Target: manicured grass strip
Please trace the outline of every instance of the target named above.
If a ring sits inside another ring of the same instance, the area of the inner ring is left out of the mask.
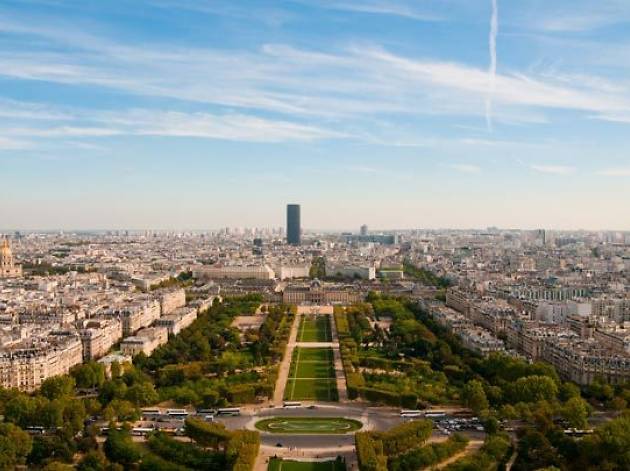
[[[338,393],[335,379],[290,379],[287,383],[286,393],[284,399],[291,401],[309,400],[320,401],[338,401]]]
[[[333,357],[333,352],[331,348],[312,348],[296,347],[293,354],[293,358],[295,359],[299,353],[301,361],[316,361],[327,362],[332,361]]]
[[[344,462],[339,460],[309,462],[305,461],[283,460],[279,458],[273,458],[269,461],[268,471],[346,471],[346,467]]]
[[[298,342],[332,342],[332,336],[330,324],[330,316],[326,315],[313,316],[305,315],[301,319],[300,326],[298,332]]]
[[[333,352],[331,348],[309,348],[299,347],[294,350],[287,383],[285,390],[285,400],[305,400],[328,401],[338,401],[338,397],[333,360]]]
[[[277,417],[258,421],[255,425],[258,430],[271,433],[298,434],[342,434],[356,431],[362,429],[362,423],[356,420],[341,418],[300,417],[299,417]]]

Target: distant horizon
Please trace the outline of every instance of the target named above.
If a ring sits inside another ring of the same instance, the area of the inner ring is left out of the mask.
[[[0,229],[0,235],[12,235],[16,232],[25,233],[81,233],[128,232],[132,233],[153,232],[186,232],[201,233],[221,231],[227,229],[238,229],[245,230],[258,229],[263,230],[270,229],[275,230],[279,229],[286,230],[285,226],[246,226],[223,226],[215,228],[133,228],[120,227],[100,228],[71,228],[7,229]],[[554,232],[581,232],[630,233],[630,229],[602,229],[580,228],[575,229],[540,227],[501,227],[497,226],[479,227],[419,227],[397,228],[373,228],[368,225],[368,233],[378,233],[420,231],[487,231],[491,230],[506,231],[531,231],[542,230]],[[317,233],[328,233],[335,234],[348,233],[359,234],[360,228],[347,228],[343,229],[335,228],[324,229],[320,228],[302,228],[302,234]]]

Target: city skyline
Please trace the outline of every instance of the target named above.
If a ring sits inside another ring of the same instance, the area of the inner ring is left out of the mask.
[[[630,160],[628,156],[630,112],[627,51],[630,5],[620,0],[546,2],[535,0],[508,2],[450,0],[431,5],[408,1],[341,1],[223,2],[152,0],[90,4],[78,1],[8,0],[0,7],[0,169],[0,225],[7,229],[168,229],[283,226],[285,202],[298,200],[304,208],[304,228],[348,230],[365,223],[375,230],[426,228],[546,228],[560,230],[630,230],[623,202],[630,200]]]

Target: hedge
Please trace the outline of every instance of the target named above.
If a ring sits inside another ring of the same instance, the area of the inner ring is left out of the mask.
[[[260,443],[260,435],[257,431],[242,430],[232,432],[232,437],[227,446],[226,453],[228,460],[233,463],[232,471],[252,471],[259,451]]]
[[[435,465],[442,462],[452,456],[465,449],[469,441],[465,436],[456,433],[443,442],[429,444],[429,445],[413,449],[406,453],[391,459],[388,464],[389,471],[414,471]]]
[[[416,447],[422,444],[431,436],[433,423],[429,420],[418,420],[401,424],[385,432],[372,434],[383,442],[383,448],[386,452],[388,456],[394,456]]]
[[[359,387],[358,392],[359,396],[369,401],[377,403],[384,404],[397,407],[400,407],[401,403],[400,395],[397,393],[385,390],[378,389],[367,387]]]
[[[184,443],[166,435],[162,432],[158,432],[148,439],[147,444],[150,450],[155,454],[166,460],[194,469],[224,469],[226,466],[226,461],[223,453],[218,453],[205,450],[192,443]]]
[[[369,432],[357,432],[355,435],[355,441],[358,463],[360,471],[387,471],[387,458],[383,452],[383,445],[381,441],[374,439],[372,434]]]
[[[227,430],[223,424],[215,423],[207,423],[197,419],[191,418],[187,418],[185,422],[185,434],[200,445],[206,447],[212,447],[216,449],[221,445],[227,444],[231,437],[231,433]]]

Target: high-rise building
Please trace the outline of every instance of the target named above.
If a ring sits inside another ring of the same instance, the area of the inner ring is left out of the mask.
[[[287,204],[287,243],[291,245],[300,245],[301,239],[300,205],[294,204]]]
[[[360,228],[360,235],[363,236],[367,236],[368,234],[368,226],[364,224]]]

